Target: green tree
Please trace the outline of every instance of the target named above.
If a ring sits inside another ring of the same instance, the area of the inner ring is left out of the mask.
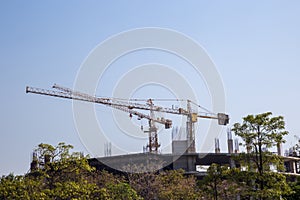
[[[132,189],[128,183],[121,183],[123,182],[116,184],[108,184],[107,187],[108,192],[111,199],[114,200],[125,200],[123,199],[130,200],[140,200],[142,199],[137,193],[134,189]]]
[[[129,183],[132,188],[137,191],[138,194],[146,200],[156,199],[158,198],[157,196],[160,185],[161,186],[157,179],[157,175],[158,176],[156,172],[146,172],[142,173],[129,173],[127,174],[128,180]]]
[[[202,185],[203,185],[203,189],[208,196],[209,197],[213,197],[214,200],[218,200],[219,198],[219,186],[222,182],[224,178],[224,172],[226,169],[226,168],[214,163],[208,168],[207,173],[207,174],[204,178]]]
[[[136,163],[128,165],[123,168],[123,170],[127,172],[126,176],[128,180],[128,182],[133,189],[137,191],[138,194],[146,200],[158,199],[158,191],[160,186],[161,186],[157,179],[158,175],[158,167],[156,166],[163,166],[163,162],[159,159],[146,159],[146,162],[140,163]]]
[[[289,182],[289,186],[291,187],[292,192],[290,194],[284,195],[284,198],[287,200],[296,200],[300,199],[300,179],[299,176],[295,182]]]
[[[197,199],[201,199],[201,194],[197,186],[195,177],[191,176],[184,176],[184,171],[182,170],[169,170],[171,171],[166,171],[159,174],[157,178],[158,180],[159,185],[158,192],[158,199],[167,200],[171,199],[174,200],[186,200]]]
[[[241,153],[236,159],[242,166],[251,178],[250,187],[253,192],[259,199],[280,198],[280,196],[289,191],[286,181],[284,176],[273,171],[272,173],[271,166],[275,167],[277,171],[283,170],[283,162],[281,157],[269,151],[274,147],[276,147],[286,141],[282,138],[289,133],[285,129],[285,123],[282,116],[275,117],[271,117],[272,113],[270,112],[256,115],[249,115],[243,118],[242,124],[238,123],[235,123],[232,130],[236,135],[241,137],[243,141],[243,145],[247,148],[247,153]]]
[[[232,170],[227,166],[222,166],[214,163],[207,169],[207,174],[204,178],[200,183],[200,187],[204,191],[206,200],[207,199],[211,199],[218,200],[218,199],[227,200],[235,199],[242,189],[242,185],[236,183],[232,176],[232,175],[236,176],[236,172],[238,172],[234,169]]]
[[[84,184],[87,179],[94,173],[95,169],[88,164],[87,157],[85,157],[80,153],[76,152],[70,153],[70,150],[74,147],[71,145],[67,145],[64,143],[59,143],[56,147],[48,144],[39,144],[35,150],[38,161],[38,169],[34,170],[26,176],[36,177],[35,178],[41,177],[45,179],[46,185],[51,191],[55,189],[60,185],[57,183],[61,183],[60,187],[61,186],[71,186],[75,183]],[[67,185],[62,184],[66,182]]]
[[[3,176],[0,180],[0,199],[55,199],[59,200],[80,199],[103,199],[107,200],[118,199],[140,199],[135,190],[121,178],[105,172],[99,172],[89,165],[87,158],[80,153],[76,152],[71,153],[72,146],[60,142],[56,147],[48,144],[40,144],[35,151],[36,155],[34,159],[34,166],[31,172],[22,176],[15,176],[11,174],[7,176]]]
[[[174,199],[172,200],[181,199],[200,199],[201,194],[196,183],[196,179],[192,176],[185,176],[183,170],[172,170],[168,171],[160,172],[156,171],[152,171],[136,173],[128,173],[127,175],[128,181],[132,188],[142,197],[147,200],[158,199]],[[153,170],[150,163],[150,166],[138,165],[133,166],[129,166],[130,168],[134,168],[133,171],[147,171],[145,170],[139,170],[147,167]]]
[[[43,183],[41,179],[33,178],[29,178],[25,176],[15,176],[12,174],[7,175],[9,176],[3,176],[0,180],[0,199],[44,199],[48,196],[47,195],[44,190],[43,192],[42,185]]]

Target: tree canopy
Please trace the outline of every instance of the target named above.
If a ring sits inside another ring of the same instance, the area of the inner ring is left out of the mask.
[[[3,176],[0,180],[0,199],[84,199],[141,199],[139,195],[131,187],[124,179],[120,179],[106,172],[98,172],[92,167],[88,163],[87,157],[84,157],[81,153],[75,152],[71,153],[70,151],[73,147],[64,143],[59,143],[56,147],[48,144],[40,144],[35,150],[36,153],[33,160],[35,162],[35,166],[31,171],[31,172],[22,176],[15,176],[11,174],[7,176]]]
[[[271,112],[255,115],[249,115],[243,118],[243,123],[234,123],[232,130],[237,136],[241,137],[243,141],[242,145],[246,147],[247,153],[241,153],[234,159],[245,169],[238,174],[243,176],[244,180],[251,179],[247,184],[247,193],[260,199],[279,198],[284,194],[289,193],[289,188],[286,182],[285,176],[277,172],[284,171],[282,157],[276,153],[271,152],[275,147],[279,148],[281,144],[285,142],[283,137],[289,133],[285,129],[285,123],[282,116],[273,117]]]
[[[64,143],[59,143],[56,147],[48,144],[39,144],[35,151],[32,168],[30,172],[22,176],[15,176],[11,174],[1,177],[0,182],[0,199],[58,199],[62,200],[77,199],[90,199],[121,200],[126,199],[130,200],[139,199],[200,199],[200,194],[196,187],[196,181],[193,177],[184,177],[184,170],[164,172],[160,174],[156,172],[138,173],[128,174],[127,177],[112,174],[105,171],[98,171],[89,165],[87,157],[80,153],[71,151],[73,147]]]

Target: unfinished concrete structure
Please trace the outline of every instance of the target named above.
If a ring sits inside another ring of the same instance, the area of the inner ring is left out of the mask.
[[[142,153],[134,154],[115,156],[109,157],[95,158],[89,159],[90,165],[95,167],[99,170],[106,170],[110,172],[117,173],[123,173],[123,169],[128,172],[127,167],[133,165],[142,165],[146,166],[150,163],[156,162],[157,166],[162,170],[170,170],[183,169],[188,174],[192,174],[200,178],[206,174],[205,170],[198,170],[202,167],[207,167],[213,163],[223,165],[227,165],[233,167],[239,167],[239,165],[234,165],[232,157],[237,155],[234,153],[186,153],[181,155],[171,154],[164,154]],[[296,157],[292,157],[283,157],[285,169],[285,171],[279,173],[282,173],[294,176],[300,176],[300,158]]]
[[[90,165],[94,166],[99,170],[106,170],[111,172],[120,173],[128,172],[128,166],[143,166],[149,169],[153,169],[153,165],[156,165],[155,170],[172,170],[183,169],[188,174],[192,174],[200,179],[206,175],[206,169],[213,163],[222,165],[226,165],[232,168],[236,167],[240,167],[240,165],[235,158],[240,154],[238,138],[233,139],[230,129],[227,130],[227,152],[220,152],[220,142],[218,138],[215,138],[215,153],[192,153],[187,151],[188,147],[188,140],[183,128],[180,129],[176,128],[172,130],[172,153],[166,154],[155,154],[148,152],[133,154],[98,158],[94,158],[89,160]],[[283,157],[281,154],[281,144],[278,144],[276,153],[283,158],[285,170],[278,173],[283,173],[292,177],[300,176],[300,156],[295,153],[295,149],[288,151]],[[248,154],[249,148],[246,148]]]

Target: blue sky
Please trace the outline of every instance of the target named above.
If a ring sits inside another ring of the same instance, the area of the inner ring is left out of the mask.
[[[245,115],[271,111],[276,115],[284,115],[286,122],[286,127],[290,134],[287,138],[287,146],[295,143],[294,135],[300,135],[298,114],[299,112],[300,86],[299,82],[300,64],[299,54],[300,50],[300,1],[253,1],[249,2],[231,1],[190,1],[186,2],[178,1],[106,1],[48,1],[44,2],[34,1],[1,1],[0,6],[0,89],[1,93],[0,116],[1,131],[0,160],[0,174],[7,174],[11,172],[18,174],[24,174],[29,168],[31,151],[40,143],[49,143],[54,145],[61,141],[74,145],[76,151],[83,151],[88,153],[78,136],[73,119],[72,105],[70,101],[25,94],[25,86],[29,85],[48,88],[54,83],[72,87],[81,64],[95,46],[109,37],[120,32],[135,28],[150,27],[158,27],[176,30],[192,38],[204,48],[214,62],[222,78],[226,95],[226,111],[230,114],[231,123],[240,122]],[[221,142],[221,150],[226,151],[227,146]],[[98,108],[104,111],[108,108]]]

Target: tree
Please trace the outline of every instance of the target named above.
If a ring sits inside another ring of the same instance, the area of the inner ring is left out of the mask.
[[[116,184],[108,184],[107,187],[108,192],[111,199],[114,200],[124,200],[122,199],[131,200],[142,200],[142,199],[137,193],[134,189],[132,189],[128,183],[121,183],[123,182]]]
[[[290,194],[284,195],[284,198],[287,200],[296,200],[300,199],[300,178],[298,177],[296,182],[289,182],[290,188],[291,186],[292,192]]]
[[[283,162],[281,157],[271,152],[271,148],[276,147],[286,141],[282,138],[289,133],[285,129],[285,123],[282,116],[275,117],[271,117],[272,113],[270,112],[254,115],[249,115],[243,118],[243,124],[235,123],[232,129],[236,135],[241,137],[247,150],[247,153],[242,153],[235,159],[244,167],[246,167],[246,171],[252,177],[250,188],[254,190],[253,194],[257,195],[259,199],[274,198],[280,198],[281,195],[289,191],[284,176],[280,174],[276,173],[271,170],[271,166],[275,167],[277,171],[283,170]]]
[[[35,155],[33,161],[33,168],[31,172],[22,176],[15,176],[11,174],[7,176],[3,176],[0,180],[0,199],[56,199],[61,200],[66,199],[103,199],[107,200],[118,199],[140,199],[135,190],[131,188],[129,184],[124,181],[124,179],[105,172],[99,172],[88,164],[88,158],[77,152],[70,152],[73,147],[64,143],[59,143],[56,147],[48,144],[40,144],[35,151]]]
[[[67,145],[61,142],[57,146],[53,146],[49,144],[39,144],[35,150],[36,154],[35,154],[38,164],[38,168],[32,171],[26,176],[37,177],[42,177],[46,180],[47,186],[50,190],[54,190],[59,186],[64,186],[69,187],[74,186],[74,183],[83,183],[94,173],[95,169],[88,164],[87,157],[84,157],[81,153],[77,152],[69,152],[74,147],[71,145]],[[63,183],[67,183],[67,185],[62,184]],[[61,183],[61,185],[57,184]]]
[[[127,172],[126,176],[128,180],[128,182],[133,189],[137,191],[138,194],[146,200],[157,199],[158,197],[158,192],[161,185],[158,181],[157,176],[158,178],[158,173],[157,166],[163,166],[163,162],[159,159],[151,159],[147,158],[145,161],[147,162],[129,164],[129,165],[123,167],[124,172]]]
[[[205,197],[206,199],[210,199],[219,200],[217,199],[228,200],[235,199],[240,192],[242,190],[243,186],[242,184],[237,184],[234,179],[232,175],[237,176],[236,172],[237,173],[236,169],[231,169],[230,170],[228,166],[222,166],[214,163],[207,169],[207,174],[204,178],[200,183],[200,186],[204,192],[206,196]]]
[[[166,171],[159,174],[157,178],[159,183],[158,198],[158,199],[167,200],[171,199],[174,200],[184,200],[197,199],[201,199],[201,196],[200,191],[198,191],[195,177],[191,176],[185,177],[184,175],[184,171],[182,170],[169,170],[171,171]]]
[[[2,178],[0,178],[0,199],[29,199],[27,200],[36,199],[45,199],[47,195],[42,189],[42,183],[41,179],[35,179],[37,178],[29,179],[28,177],[22,176],[15,176],[12,174],[10,174],[6,176],[2,176]]]

